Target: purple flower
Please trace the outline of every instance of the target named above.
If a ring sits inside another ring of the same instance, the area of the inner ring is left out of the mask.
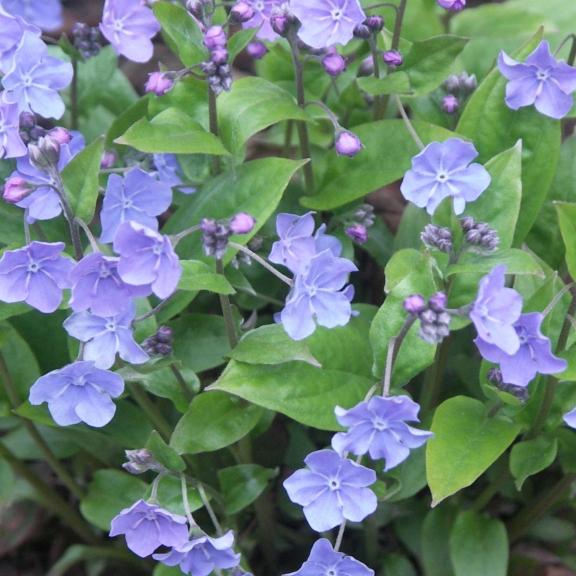
[[[148,74],[148,79],[145,85],[145,92],[151,92],[159,96],[163,95],[170,91],[174,85],[174,81],[163,72],[156,71]]]
[[[346,59],[335,50],[333,49],[323,57],[322,61],[322,65],[327,74],[334,77],[338,76],[346,70]]]
[[[132,61],[141,63],[149,61],[152,57],[154,48],[151,40],[160,30],[160,25],[156,19],[152,10],[141,0],[106,0],[103,11],[102,21],[100,25],[100,29],[105,38],[109,41],[117,52]]]
[[[182,171],[176,155],[167,153],[165,154],[153,154],[153,165],[156,171],[153,174],[156,178],[164,184],[168,185],[173,188],[177,186],[179,191],[185,194],[193,194],[197,189],[191,186],[182,186]]]
[[[17,170],[10,176],[21,178],[30,184],[36,187],[34,191],[17,203],[20,208],[24,208],[27,222],[32,223],[37,220],[48,220],[56,217],[63,211],[58,193],[51,187],[57,185],[53,176],[33,165],[28,156],[17,159]],[[84,137],[79,132],[73,132],[71,142],[60,146],[60,154],[57,167],[59,172],[85,147]]]
[[[93,361],[97,368],[107,369],[113,366],[116,353],[124,360],[132,364],[142,364],[149,360],[148,354],[135,342],[131,326],[135,316],[134,304],[130,304],[124,312],[115,316],[103,317],[92,314],[86,311],[74,313],[64,322],[63,326],[69,335],[85,343],[83,354],[83,360]]]
[[[150,291],[150,286],[140,287],[131,286],[122,281],[118,273],[118,258],[108,257],[100,253],[93,253],[86,256],[75,266],[70,275],[72,286],[72,296],[70,300],[70,305],[73,310],[78,312],[90,309],[93,314],[105,317],[114,316],[123,312],[129,305],[133,297],[149,295]]]
[[[346,45],[353,37],[354,28],[365,20],[366,16],[357,0],[292,0],[291,7],[294,14],[300,21],[302,25],[298,32],[300,39],[308,45],[315,49],[327,48],[337,44]]]
[[[433,214],[443,199],[449,197],[453,198],[455,214],[460,214],[464,211],[466,202],[475,201],[489,185],[491,181],[490,173],[481,165],[476,163],[470,163],[479,155],[473,144],[456,138],[451,138],[442,143],[436,141],[428,145],[425,149],[412,159],[412,168],[405,175],[401,187],[401,191],[404,197],[419,207],[426,207],[428,214]]]
[[[73,75],[72,65],[48,55],[48,50],[44,42],[33,33],[28,31],[24,34],[15,54],[12,65],[3,78],[2,83],[5,89],[3,96],[5,102],[17,104],[20,111],[31,111],[44,117],[58,119],[63,116],[65,109],[64,103],[58,92],[66,88],[71,82]]]
[[[20,136],[19,129],[19,112],[17,104],[0,103],[0,160],[4,159],[21,157],[27,155],[27,149]]]
[[[464,9],[466,5],[466,0],[437,0],[438,5],[450,11],[456,12]]]
[[[155,554],[153,558],[168,566],[178,566],[183,573],[193,576],[207,576],[218,570],[223,570],[237,567],[240,561],[240,555],[233,552],[234,533],[230,531],[220,537],[214,539],[206,535],[194,538],[186,543],[176,546],[169,552],[165,554]]]
[[[409,456],[410,450],[421,447],[433,434],[427,431],[420,430],[409,426],[406,422],[418,422],[419,405],[407,396],[382,397],[376,396],[360,403],[348,411],[337,406],[335,412],[340,424],[348,428],[347,432],[341,432],[334,435],[332,441],[332,447],[339,453],[343,455],[347,452],[351,452],[356,455],[362,455],[369,453],[372,460],[385,459],[385,471],[392,469],[404,461]]]
[[[494,345],[511,355],[516,354],[520,347],[520,339],[513,326],[520,317],[522,309],[522,297],[516,290],[505,287],[505,276],[506,266],[502,265],[496,267],[487,275],[480,280],[478,294],[470,313],[470,318],[474,324],[479,336],[485,343]]]
[[[403,56],[399,51],[395,50],[389,50],[384,52],[382,56],[384,63],[392,68],[397,68],[403,64]]]
[[[515,111],[524,106],[534,105],[539,112],[545,115],[556,119],[560,119],[567,115],[573,106],[573,99],[571,95],[576,89],[576,69],[561,61],[557,61],[550,52],[550,47],[548,41],[542,41],[539,45],[526,59],[525,63],[519,63],[508,56],[505,52],[501,52],[498,59],[498,67],[503,76],[509,80],[506,89],[506,105]]]
[[[368,239],[368,231],[365,225],[358,223],[354,223],[346,228],[345,231],[346,235],[352,239],[355,242],[359,244],[364,244]]]
[[[329,328],[347,325],[352,315],[351,303],[354,293],[353,287],[347,284],[349,274],[357,270],[354,263],[344,258],[335,257],[331,251],[325,250],[312,258],[306,268],[296,275],[292,289],[286,301],[286,305],[279,315],[279,320],[290,337],[295,340],[304,339],[313,333],[317,324]]]
[[[104,243],[112,242],[119,227],[124,221],[134,221],[155,230],[159,227],[156,217],[168,209],[172,201],[172,192],[170,183],[160,182],[152,175],[145,172],[138,168],[134,168],[126,173],[124,177],[114,174],[109,177],[101,214],[102,232],[100,240]]]
[[[25,30],[40,35],[40,30],[34,26],[24,21],[11,11],[9,12],[0,4],[0,30],[3,32],[0,35],[0,72],[6,73],[12,65],[13,55],[21,41]]]
[[[316,252],[315,242],[313,236],[315,225],[313,214],[314,213],[310,212],[302,216],[283,213],[277,214],[276,225],[276,229],[279,239],[273,245],[268,259],[272,262],[278,264],[282,264],[294,272],[298,271],[302,267],[303,263],[309,262]]]
[[[26,22],[46,31],[54,31],[62,27],[63,22],[62,15],[62,8],[60,0],[2,0],[2,6],[11,15],[20,17]]]
[[[572,428],[576,428],[576,407],[575,407],[563,416],[563,419],[566,424]]]
[[[342,156],[353,157],[357,155],[362,150],[363,146],[358,136],[350,131],[342,130],[337,134],[335,142],[335,149],[338,155]]]
[[[479,336],[474,340],[483,358],[491,362],[499,364],[504,383],[525,387],[538,373],[545,374],[554,374],[564,371],[567,367],[567,362],[553,355],[550,340],[541,333],[541,326],[544,316],[540,313],[535,313],[522,314],[513,326],[520,344],[516,352],[509,354],[496,345],[488,343]]]
[[[368,487],[376,481],[376,472],[341,456],[334,451],[326,449],[314,452],[308,455],[305,460],[308,469],[299,469],[282,483],[290,499],[295,503],[303,506],[303,512],[309,524],[314,530],[321,532],[332,529],[346,519],[355,522],[360,522],[375,511],[377,506],[377,497]]]
[[[270,17],[274,8],[281,5],[281,0],[248,0],[247,3],[251,6],[254,11],[252,18],[242,24],[243,28],[259,28],[259,29],[256,35],[259,39],[271,41],[275,40],[278,36],[271,26],[270,21]]]
[[[171,513],[154,504],[149,503],[139,499],[134,505],[121,511],[111,522],[110,536],[112,537],[124,534],[128,548],[140,557],[147,557],[162,545],[173,547],[184,545],[188,539],[188,530],[185,517]]]
[[[308,559],[297,572],[291,573],[285,576],[374,576],[374,571],[352,557],[340,552],[334,550],[331,543],[326,539],[320,539],[314,543]]]
[[[30,389],[29,401],[33,405],[38,405],[46,402],[51,415],[55,422],[62,427],[83,422],[94,427],[103,427],[111,421],[115,413],[116,407],[112,399],[120,396],[124,390],[124,381],[119,375],[109,371],[96,368],[93,362],[80,361],[68,365],[60,369],[55,370],[39,378]]]
[[[60,304],[62,299],[62,290],[69,287],[69,277],[73,264],[71,260],[61,255],[64,248],[64,243],[49,243],[33,241],[22,249],[4,252],[0,261],[0,300],[9,303],[19,302],[23,301],[44,313],[54,312]]]
[[[171,295],[176,289],[181,276],[182,269],[178,257],[175,253],[169,238],[160,234],[153,230],[135,222],[130,221],[122,224],[119,229],[114,240],[114,251],[121,256],[118,263],[118,272],[122,280],[128,284],[135,286],[151,286],[152,291],[160,298],[164,299]]]

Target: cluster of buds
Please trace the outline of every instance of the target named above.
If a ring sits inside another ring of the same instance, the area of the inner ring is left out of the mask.
[[[449,253],[452,251],[453,243],[453,239],[451,230],[445,227],[441,227],[433,224],[427,224],[423,230],[420,237],[423,243],[429,248],[435,248],[442,252]]]
[[[145,85],[145,93],[153,93],[158,96],[162,96],[172,89],[174,85],[174,73],[156,71],[148,74],[148,79]]]
[[[85,60],[95,56],[99,53],[102,48],[100,32],[98,27],[91,27],[84,23],[79,22],[74,24],[72,31],[73,46],[75,47]]]
[[[57,167],[60,157],[60,150],[61,146],[69,143],[71,139],[71,135],[69,131],[60,127],[56,127],[38,138],[38,142],[28,144],[28,150],[30,162],[37,168],[41,170],[48,171],[53,168]]]
[[[464,234],[464,240],[471,246],[483,252],[490,252],[496,250],[498,247],[500,241],[497,231],[484,222],[477,222],[471,217],[468,216],[459,220]]]
[[[39,138],[45,135],[47,131],[37,123],[36,116],[29,112],[21,112],[19,120],[19,133],[20,137],[25,144],[28,144],[37,142]]]
[[[270,18],[270,24],[273,30],[281,37],[286,38],[300,27],[300,22],[292,12],[288,3],[284,3],[273,8]]]
[[[500,390],[512,395],[522,402],[526,402],[528,398],[528,391],[527,387],[504,383],[500,368],[492,368],[488,371],[487,376],[488,380],[496,386]]]
[[[432,344],[437,344],[443,341],[450,333],[450,328],[449,328],[451,317],[446,308],[447,302],[447,298],[444,293],[438,292],[429,298],[428,302],[419,294],[412,295],[405,299],[403,305],[405,310],[413,316],[418,318],[420,322],[419,336],[424,340]]]
[[[460,109],[461,103],[477,88],[477,80],[475,75],[469,75],[466,71],[458,75],[452,75],[444,82],[443,87],[447,94],[443,97],[441,106],[443,111],[451,115],[455,114]]]
[[[229,63],[228,64],[229,56],[227,49],[227,38],[224,29],[220,26],[212,26],[206,30],[204,37],[204,44],[210,53],[210,60],[202,63],[201,67],[202,71],[206,74],[210,88],[217,95],[223,92],[231,90],[232,78]]]
[[[161,326],[154,335],[149,337],[142,343],[142,347],[146,352],[152,356],[161,356],[165,357],[171,355],[173,350],[172,346],[173,340],[173,336],[172,329],[167,326]]]
[[[384,25],[384,20],[381,16],[373,15],[374,16],[369,16],[361,23],[355,26],[353,33],[355,38],[367,40],[376,35],[383,29]]]
[[[345,233],[355,242],[359,244],[364,244],[368,239],[368,229],[373,225],[375,220],[373,207],[368,204],[362,204],[351,216],[349,223],[345,229]]]
[[[223,258],[228,246],[229,238],[233,235],[241,235],[250,233],[254,227],[255,223],[255,219],[250,215],[246,213],[238,213],[230,219],[225,220],[203,219],[200,224],[200,229],[202,232],[202,238],[204,253],[208,256],[212,256],[219,260]]]
[[[142,448],[144,449],[129,450],[125,450],[125,454],[127,461],[122,466],[128,473],[135,475],[139,475],[149,471],[153,471],[159,473],[166,472],[165,467],[158,463],[149,450]]]

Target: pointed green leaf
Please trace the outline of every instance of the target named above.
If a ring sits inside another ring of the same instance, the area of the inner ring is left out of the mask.
[[[186,468],[186,463],[174,449],[168,446],[156,430],[153,430],[150,435],[146,444],[146,447],[160,464],[170,471],[179,472],[183,472]]]
[[[524,483],[527,478],[544,470],[552,464],[556,458],[558,447],[557,439],[541,436],[536,438],[515,444],[511,451],[510,458],[510,470],[516,481],[516,489],[521,490]]]

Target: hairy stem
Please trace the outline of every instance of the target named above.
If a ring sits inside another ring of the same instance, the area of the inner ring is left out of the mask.
[[[257,262],[267,270],[273,274],[289,286],[292,286],[293,283],[291,279],[280,272],[276,268],[270,264],[264,259],[254,252],[247,247],[240,244],[234,242],[230,242],[229,246],[242,252],[249,256],[252,259]]]
[[[451,343],[451,336],[447,336],[441,343],[437,350],[434,363],[427,372],[421,394],[420,403],[422,410],[425,413],[434,408],[436,404],[449,355]]]
[[[398,335],[390,339],[388,347],[386,362],[383,380],[382,393],[383,396],[388,396],[390,391],[392,372],[398,353],[403,341],[417,317],[410,315],[405,321]]]
[[[218,119],[216,95],[208,85],[208,97],[209,119],[209,127],[210,131],[214,136],[218,137],[219,133],[218,124]],[[211,170],[213,175],[217,175],[221,169],[220,156],[213,156]]]
[[[77,260],[81,260],[83,256],[83,251],[78,224],[77,223],[72,209],[69,202],[61,176],[57,168],[54,167],[48,171],[55,183],[55,185],[51,187],[57,192],[64,212],[65,219],[67,220],[70,232],[71,240],[73,245],[75,257]]]
[[[374,76],[376,79],[380,79],[380,68],[379,55],[376,38],[372,35],[369,39],[369,43],[372,55]],[[383,100],[381,96],[375,96],[374,101],[374,119],[379,120],[383,118],[385,110]]]
[[[423,150],[425,146],[416,131],[407,113],[399,96],[395,94],[394,98],[398,107],[399,111],[407,129],[410,135],[420,150]]]
[[[190,389],[182,373],[178,367],[175,363],[170,363],[170,369],[174,376],[185,397],[189,402],[193,399],[194,395]]]
[[[226,332],[229,344],[232,349],[238,344],[238,340],[231,302],[228,296],[220,293],[219,298],[224,319]],[[218,273],[224,275],[224,267],[221,259],[216,259],[216,268]]]

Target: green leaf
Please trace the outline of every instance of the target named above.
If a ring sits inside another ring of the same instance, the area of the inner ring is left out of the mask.
[[[198,123],[185,113],[175,108],[169,108],[150,120],[142,118],[134,124],[121,136],[115,139],[115,143],[127,145],[146,153],[204,154],[217,155],[225,155],[229,153],[218,138],[206,130]]]
[[[458,512],[455,507],[445,505],[429,511],[422,525],[422,561],[425,571],[426,576],[453,576],[453,572],[450,564],[450,550],[448,538],[446,537],[451,531]]]
[[[333,154],[327,154],[322,171],[326,176],[320,184],[318,193],[309,197],[304,197],[301,201],[304,206],[312,209],[329,210],[342,206],[400,179],[410,167],[412,158],[419,151],[402,120],[384,120],[354,127],[354,131],[363,142],[364,148],[361,153],[351,159]],[[455,135],[450,131],[421,121],[414,121],[414,127],[423,142],[442,141]]]
[[[454,568],[455,576],[506,576],[508,572],[508,538],[505,526],[501,521],[472,511],[461,512],[458,517],[450,536],[451,559]]]
[[[257,405],[247,404],[239,399],[222,392],[203,392],[195,398],[187,411],[177,424],[170,441],[170,446],[180,454],[192,454],[215,451],[230,445],[236,442],[245,436],[258,424],[263,412]]]
[[[178,285],[178,290],[193,291],[193,292],[204,290],[220,294],[230,295],[236,292],[225,276],[216,272],[207,264],[201,261],[189,260],[181,260],[182,270],[182,275]]]
[[[383,78],[367,77],[362,77],[357,80],[359,87],[364,91],[373,96],[396,94],[402,94],[410,92],[410,80],[409,75],[402,71],[399,71],[394,73],[390,74]]]
[[[176,476],[164,476],[158,486],[158,492],[157,496],[160,506],[175,514],[185,515],[185,510],[182,495],[182,487],[180,478]],[[190,486],[187,486],[187,494],[191,512],[193,512],[203,507],[203,503],[198,491]],[[151,493],[151,485],[147,490],[145,498],[148,498]]]
[[[515,480],[516,488],[520,491],[525,481],[528,477],[538,473],[550,466],[554,461],[556,457],[558,449],[557,439],[541,436],[534,439],[518,443],[513,446],[510,456],[510,470]]]
[[[275,324],[260,327],[247,333],[230,353],[230,357],[238,361],[250,364],[274,365],[294,361],[305,362],[313,366],[320,367],[320,363],[313,357],[306,342],[292,340],[281,325]]]
[[[156,2],[153,6],[154,13],[162,27],[162,35],[168,45],[178,56],[185,66],[191,67],[208,59],[208,52],[203,43],[203,35],[197,23],[183,6],[178,5],[167,2]]]
[[[518,245],[523,241],[533,224],[544,202],[553,179],[560,150],[560,122],[550,119],[539,113],[533,107],[523,108],[515,112],[507,107],[505,101],[505,89],[507,81],[495,67],[484,80],[470,98],[457,127],[457,132],[472,139],[480,153],[481,162],[522,140],[522,203],[513,242]],[[523,60],[540,42],[542,34],[540,30],[528,43],[511,56],[518,60]]]
[[[151,433],[145,446],[159,463],[169,470],[176,472],[183,472],[186,468],[186,464],[177,452],[171,447],[167,445],[157,431],[153,430]]]
[[[576,279],[576,203],[557,202],[555,205],[557,212],[560,229],[566,250],[566,263],[571,276]]]
[[[467,252],[460,257],[459,261],[455,264],[449,265],[446,272],[447,277],[457,274],[469,273],[486,274],[490,272],[495,266],[503,264],[506,265],[508,274],[522,275],[523,274],[534,274],[544,277],[544,272],[540,264],[532,254],[523,250],[511,248],[497,251],[489,254],[484,254],[473,252]]]
[[[224,500],[224,509],[227,514],[232,515],[239,512],[254,502],[264,491],[268,485],[268,481],[276,476],[279,471],[266,468],[253,464],[246,464],[225,468],[218,471],[218,476],[221,489]]]
[[[520,431],[520,427],[501,416],[488,417],[486,408],[480,401],[462,396],[456,396],[445,401],[436,409],[431,428],[434,436],[427,444],[426,463],[428,483],[432,493],[434,506],[449,496],[470,485],[508,448]]]
[[[200,222],[202,218],[228,218],[239,212],[246,212],[252,215],[257,221],[251,233],[237,237],[236,242],[246,244],[259,230],[276,210],[284,191],[295,172],[303,165],[303,161],[297,161],[270,157],[248,162],[210,180],[198,193],[187,199],[186,204],[179,208],[170,219],[164,229],[168,233],[175,233]],[[178,244],[178,252],[188,257],[199,258],[202,254],[201,243],[195,238],[185,238]],[[233,251],[229,250],[228,259],[232,257]]]
[[[144,496],[147,488],[147,484],[134,476],[113,469],[96,471],[90,484],[86,495],[80,503],[80,509],[84,517],[93,524],[104,531],[109,531],[111,520],[123,509],[131,507],[136,501]]]
[[[315,367],[299,362],[295,362],[272,366],[254,365],[245,364],[232,360],[220,377],[209,389],[220,390],[233,394],[262,407],[279,412],[303,424],[325,430],[340,430],[333,412],[336,405],[346,408],[350,408],[362,400],[373,383],[371,379],[347,372]]]
[[[152,97],[150,94],[146,94],[116,118],[108,130],[106,137],[106,146],[112,146],[115,140],[120,137],[135,123],[139,120],[147,116],[150,101]]]
[[[234,82],[231,91],[221,94],[217,99],[220,137],[227,148],[234,154],[239,154],[247,140],[256,133],[272,125],[285,120],[307,120],[308,116],[297,104],[293,96],[285,90],[262,78],[254,77],[246,77]]]
[[[98,138],[70,161],[62,172],[62,177],[70,202],[73,214],[88,224],[92,219],[95,211],[99,189],[99,175],[102,156],[104,149],[104,138]]]
[[[419,293],[427,297],[438,291],[434,277],[434,260],[429,254],[406,248],[394,254],[385,268],[387,297],[375,317],[370,330],[370,340],[374,355],[373,374],[378,377],[382,376],[384,369],[390,339],[397,336],[407,318],[407,314],[403,307],[403,301],[410,295]],[[407,382],[433,362],[436,350],[436,346],[426,342],[418,336],[418,323],[414,323],[399,350],[392,374],[392,384],[398,386]]]
[[[229,62],[232,63],[240,52],[251,42],[258,31],[258,28],[245,28],[237,31],[230,37],[227,44],[227,48],[229,55]]]

